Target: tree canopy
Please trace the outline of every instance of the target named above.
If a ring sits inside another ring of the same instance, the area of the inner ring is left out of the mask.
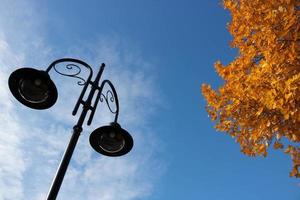
[[[215,69],[224,81],[223,85],[216,90],[207,84],[202,84],[202,92],[207,102],[206,108],[212,120],[216,121],[215,128],[220,131],[226,132],[239,143],[243,153],[250,156],[267,156],[267,150],[271,145],[276,149],[282,149],[291,156],[294,165],[289,176],[300,177],[298,169],[300,165],[300,150],[299,146],[300,138],[300,0],[223,0],[224,6],[231,14],[231,21],[228,25],[228,29],[233,38],[230,46],[239,50],[237,57],[227,65],[223,65],[219,60],[215,64]]]

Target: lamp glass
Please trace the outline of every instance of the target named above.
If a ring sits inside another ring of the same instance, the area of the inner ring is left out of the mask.
[[[47,86],[45,82],[42,80],[38,78],[33,78],[35,79],[21,79],[19,83],[19,89],[18,87],[21,96],[28,101],[32,103],[41,103],[46,101],[46,100],[49,96],[49,91]]]
[[[125,144],[125,140],[123,136],[119,133],[113,131],[111,132],[106,132],[101,135],[99,141],[99,145],[102,150],[107,152],[110,153],[115,153],[119,151],[123,148],[124,148]]]

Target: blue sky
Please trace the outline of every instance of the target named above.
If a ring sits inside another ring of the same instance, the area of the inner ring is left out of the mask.
[[[54,60],[64,57],[72,57],[81,59],[92,65],[96,71],[98,65],[104,61],[107,65],[104,76],[114,82],[120,98],[120,123],[134,135],[135,145],[131,153],[121,158],[108,158],[97,154],[89,147],[88,140],[89,133],[95,128],[109,122],[112,118],[102,105],[98,108],[97,117],[92,127],[85,127],[64,182],[58,199],[145,200],[200,200],[245,200],[280,199],[295,200],[300,198],[300,181],[289,177],[289,171],[292,165],[290,158],[281,152],[271,151],[268,158],[249,158],[240,153],[239,147],[230,136],[214,131],[213,125],[204,109],[205,102],[200,92],[201,83],[211,83],[215,88],[221,85],[222,81],[215,72],[212,64],[218,60],[227,63],[234,59],[237,51],[228,47],[231,38],[226,29],[226,24],[230,19],[229,13],[223,9],[220,1],[172,0],[139,0],[117,1],[113,0],[73,1],[32,1],[2,0],[0,7],[0,104],[0,127],[0,199],[6,200],[15,199],[44,199],[76,118],[71,116],[72,107],[80,90],[74,81],[52,74],[59,87],[59,100],[53,108],[43,112],[31,110],[19,104],[10,94],[7,87],[7,78],[11,72],[21,66],[44,68]]]

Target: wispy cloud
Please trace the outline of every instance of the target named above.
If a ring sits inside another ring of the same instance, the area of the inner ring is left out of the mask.
[[[44,63],[57,54],[42,36],[37,34],[37,27],[41,28],[37,20],[32,19],[38,19],[30,4],[23,4],[16,1],[4,1],[2,5],[7,4],[12,12],[0,12],[0,19],[9,17],[10,21],[0,20],[1,31],[0,32],[0,137],[0,199],[16,200],[21,199],[44,199],[71,133],[71,128],[76,121],[71,115],[72,108],[81,88],[71,79],[53,76],[58,85],[60,95],[56,106],[46,111],[36,111],[26,108],[18,103],[13,98],[8,90],[7,83],[9,73],[18,67],[30,65],[36,62],[35,66],[40,64],[44,66],[50,63]],[[79,49],[70,48],[62,55],[84,58],[96,67],[103,61],[108,65],[104,75],[113,81],[118,91],[121,106],[120,121],[122,126],[130,131],[135,139],[135,145],[133,151],[124,157],[116,158],[110,158],[99,155],[93,151],[88,142],[89,132],[95,128],[111,121],[113,117],[104,106],[100,105],[92,127],[86,127],[80,139],[70,166],[61,189],[59,199],[75,199],[127,200],[140,199],[151,195],[155,183],[164,170],[164,163],[155,148],[158,142],[153,130],[148,123],[159,102],[153,100],[159,92],[155,83],[155,77],[149,73],[153,67],[150,63],[142,59],[138,52],[128,49],[120,42],[121,38],[116,37],[99,37],[97,41],[89,41],[80,45],[89,53]],[[23,27],[22,36],[17,32],[11,35],[19,26]],[[30,24],[24,25],[22,21],[30,21]],[[22,45],[13,42],[20,41]]]

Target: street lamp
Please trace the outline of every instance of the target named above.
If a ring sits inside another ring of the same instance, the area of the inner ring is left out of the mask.
[[[53,181],[46,200],[55,200],[57,196],[65,174],[81,132],[82,132],[82,126],[89,110],[90,112],[87,125],[91,124],[99,101],[101,102],[105,102],[109,109],[115,116],[114,121],[107,126],[103,126],[94,130],[91,134],[89,140],[93,149],[99,153],[104,155],[113,157],[125,155],[127,153],[133,148],[133,139],[129,133],[121,127],[117,121],[119,113],[119,103],[116,91],[112,83],[108,80],[103,80],[99,86],[100,79],[105,67],[105,63],[102,63],[94,81],[92,81],[93,71],[91,67],[86,63],[80,60],[71,58],[64,58],[52,62],[45,71],[31,68],[22,68],[18,69],[11,74],[9,78],[9,88],[14,97],[22,104],[33,109],[37,109],[41,110],[49,108],[55,104],[58,94],[56,87],[49,75],[50,70],[55,69],[53,70],[61,75],[79,79],[78,84],[83,86],[82,91],[73,110],[72,115],[76,115],[80,106],[82,106],[82,111],[76,124],[73,128],[72,136],[66,149]],[[85,67],[89,72],[87,79],[83,79],[80,75],[82,67]],[[58,68],[59,64],[63,64],[65,69],[70,73],[61,72]],[[108,85],[110,89],[104,94],[103,91],[105,85]],[[89,85],[91,87],[86,99],[84,97]],[[111,109],[110,103],[115,103],[116,110]],[[91,104],[95,94],[97,95],[94,102]]]

